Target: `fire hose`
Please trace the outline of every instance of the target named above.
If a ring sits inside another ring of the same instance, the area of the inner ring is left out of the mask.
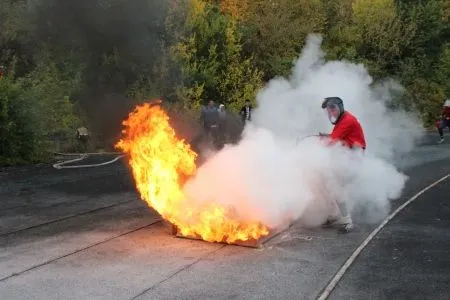
[[[297,144],[309,138],[314,137],[319,137],[324,136],[326,135],[317,134],[313,134],[315,135],[310,135],[304,136],[300,138],[297,138],[296,140],[296,144]]]
[[[57,152],[53,155],[66,156],[78,156],[77,158],[64,161],[53,164],[53,168],[58,169],[72,169],[85,168],[98,167],[108,165],[113,163],[126,156],[118,152],[114,152],[92,153],[57,153]],[[112,155],[116,154],[118,156],[111,160],[105,162],[94,164],[75,165],[65,166],[68,164],[81,161],[91,156],[100,155]],[[297,138],[296,143],[297,144],[302,141],[309,138],[314,137],[319,137],[322,135],[308,135],[301,138]]]
[[[58,169],[70,169],[83,168],[98,167],[108,165],[113,163],[119,160],[125,156],[125,155],[120,153],[114,152],[110,152],[108,153],[54,153],[55,155],[66,156],[78,156],[77,158],[53,164],[53,168]],[[118,156],[111,160],[101,163],[94,164],[74,165],[66,166],[66,164],[68,164],[81,161],[92,155],[104,155],[107,154],[118,154]]]

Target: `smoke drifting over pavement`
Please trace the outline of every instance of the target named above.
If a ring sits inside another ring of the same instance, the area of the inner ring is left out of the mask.
[[[185,185],[186,196],[200,202],[216,201],[227,207],[232,207],[243,220],[259,220],[269,227],[280,227],[299,219],[309,226],[317,226],[330,214],[336,213],[336,199],[345,199],[351,211],[356,212],[367,222],[376,222],[386,215],[390,208],[389,200],[399,197],[408,178],[394,168],[393,161],[398,154],[405,154],[413,148],[415,140],[421,137],[423,131],[415,117],[402,111],[389,111],[385,105],[390,101],[389,86],[372,86],[372,80],[363,66],[341,61],[325,62],[320,48],[322,40],[320,36],[310,35],[302,54],[295,64],[290,79],[278,78],[270,81],[257,97],[258,107],[253,114],[253,122],[245,128],[241,142],[234,146],[228,146],[208,160],[198,171],[197,175]],[[323,132],[330,132],[332,127],[321,108],[323,97],[338,96],[344,100],[344,106],[360,120],[366,135],[367,149],[366,153],[351,151],[340,146],[327,147],[317,138],[308,136]]]

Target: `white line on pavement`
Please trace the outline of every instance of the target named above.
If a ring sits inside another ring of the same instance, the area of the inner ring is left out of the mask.
[[[399,213],[403,209],[422,195],[427,191],[449,178],[450,178],[450,174],[448,174],[431,184],[426,187],[420,191],[408,200],[399,207],[392,213],[387,217],[384,220],[378,227],[374,229],[371,233],[353,253],[348,259],[341,267],[316,300],[323,300],[327,299],[340,280],[357,257],[373,238],[380,232],[383,227]]]

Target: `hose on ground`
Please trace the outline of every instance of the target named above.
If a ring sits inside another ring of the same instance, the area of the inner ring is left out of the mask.
[[[76,158],[53,164],[53,168],[58,169],[70,169],[85,168],[98,167],[108,165],[113,163],[119,160],[125,156],[124,154],[113,152],[115,153],[54,153],[54,154],[62,156],[80,156]],[[94,164],[75,165],[65,166],[68,164],[81,161],[85,159],[91,155],[101,155],[104,154],[120,154],[120,155],[111,160],[102,163]]]
[[[77,158],[57,163],[53,164],[53,168],[58,169],[72,169],[85,168],[98,167],[108,165],[113,163],[119,160],[125,156],[125,155],[118,152],[114,152],[92,153],[63,153],[53,152],[54,155],[65,156],[78,156]],[[119,155],[112,160],[101,163],[95,164],[75,165],[65,166],[68,164],[81,161],[85,159],[90,156],[94,156],[95,155]],[[308,135],[301,138],[297,138],[296,144],[308,138],[315,137],[319,137],[319,135]]]

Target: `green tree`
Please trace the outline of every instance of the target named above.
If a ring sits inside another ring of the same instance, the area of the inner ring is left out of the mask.
[[[51,137],[57,136],[63,139],[67,139],[73,136],[76,128],[80,124],[80,120],[77,116],[74,109],[74,105],[70,99],[73,95],[80,91],[82,87],[82,67],[76,67],[68,63],[57,66],[54,59],[50,57],[42,57],[40,62],[33,71],[27,77],[22,80],[23,84],[26,89],[25,94],[29,99],[35,103],[34,106],[39,117],[39,120],[35,120],[36,125],[40,125],[40,129],[46,136]]]
[[[0,64],[7,66],[7,75],[0,80],[0,131],[1,163],[28,162],[41,159],[46,150],[52,149],[48,141],[55,138],[70,139],[81,118],[85,117],[91,128],[106,137],[115,137],[120,129],[120,121],[134,104],[162,95],[177,108],[197,108],[205,100],[212,99],[236,110],[247,100],[254,100],[256,92],[264,80],[288,74],[309,33],[320,33],[324,35],[324,46],[328,59],[344,59],[365,64],[376,80],[391,77],[402,82],[407,91],[405,99],[399,101],[419,110],[424,122],[430,125],[438,117],[443,99],[450,96],[449,78],[450,74],[450,2],[446,0],[334,0],[166,0],[81,0],[75,1],[37,0],[33,1],[0,1]],[[101,118],[106,109],[110,117],[106,120]]]
[[[404,25],[397,12],[397,8],[393,0],[356,0],[353,5],[353,18],[354,26],[357,26],[360,34],[362,38],[362,42],[359,46],[358,53],[369,67],[373,75],[379,77],[388,75],[394,75],[398,69],[400,61],[402,57],[404,48],[411,43],[411,39],[414,32],[414,27]]]
[[[437,83],[418,77],[411,83],[408,87],[409,94],[413,97],[414,102],[419,112],[423,121],[424,125],[428,127],[433,126],[435,121],[440,117],[440,113],[442,109],[443,100],[445,99],[445,95],[443,90]]]
[[[8,165],[20,163],[34,162],[42,158],[43,151],[42,144],[43,139],[34,121],[37,119],[35,105],[25,94],[21,82],[13,80],[11,76],[5,76],[0,79],[0,165]]]
[[[414,31],[414,26],[404,23],[398,13],[397,8],[393,0],[359,0],[351,1],[341,0],[345,5],[351,9],[351,15],[336,8],[334,14],[338,19],[335,23],[329,30],[326,41],[326,47],[329,51],[329,58],[338,59],[347,59],[364,63],[375,78],[382,78],[388,76],[395,76],[398,72],[404,49],[410,44]]]
[[[401,0],[397,3],[404,23],[414,27],[414,32],[408,44],[406,44],[398,69],[403,83],[412,96],[425,124],[430,126],[439,116],[440,112],[447,88],[442,76],[445,76],[446,51],[444,46],[445,40],[445,24],[443,21],[445,18],[445,12],[442,6],[442,2],[436,0],[420,1],[406,1]]]
[[[264,72],[266,81],[276,76],[287,75],[293,66],[293,61],[297,58],[300,51],[304,44],[306,36],[310,33],[324,33],[326,26],[326,13],[323,2],[319,0],[286,0],[272,1],[257,0],[249,2],[248,15],[242,27],[244,32],[245,48],[247,52],[254,54],[256,65]]]
[[[352,8],[353,0],[337,0],[332,2],[324,0],[323,3],[327,19],[326,32],[324,40],[324,47],[328,58],[333,60],[346,59],[352,61],[356,61],[359,59],[358,52],[358,48],[362,41],[362,37],[358,30],[357,26],[353,26],[352,20],[353,16],[353,12]]]
[[[218,6],[200,0],[191,0],[186,22],[185,35],[172,49],[175,58],[181,68],[183,83],[178,89],[178,94],[187,108],[198,108],[204,100],[211,99],[224,104],[235,109],[247,100],[254,100],[256,92],[262,84],[262,73],[253,67],[252,57],[245,57],[242,52],[241,36],[234,20],[221,13]]]
[[[429,77],[433,76],[435,65],[440,56],[445,39],[442,39],[444,27],[442,20],[443,16],[443,11],[438,0],[419,1],[415,2],[401,0],[398,5],[402,16],[403,22],[414,28],[414,33],[411,38],[409,43],[406,44],[403,51],[402,64],[399,69],[407,77],[409,81],[418,76]],[[405,74],[406,71],[413,74]]]
[[[449,97],[450,98],[450,66],[450,43],[447,43],[443,48],[440,58],[438,62],[437,67],[435,74],[436,79],[437,83],[439,83],[447,97]]]

